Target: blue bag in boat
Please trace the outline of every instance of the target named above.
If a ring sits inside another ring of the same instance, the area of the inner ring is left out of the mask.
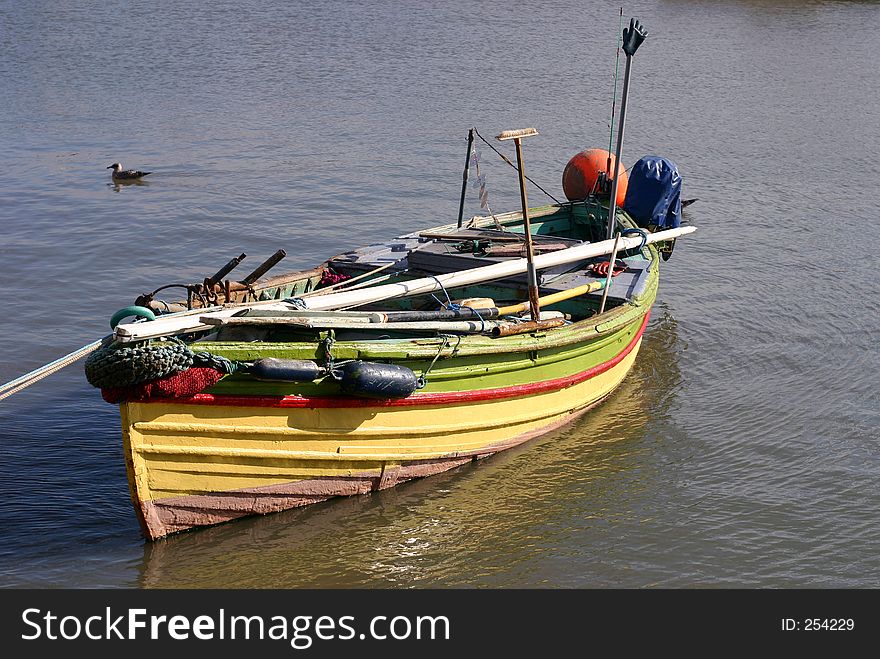
[[[640,227],[656,226],[660,229],[670,229],[679,227],[681,223],[681,178],[677,166],[668,159],[656,156],[645,156],[634,165],[629,175],[627,191],[623,208],[637,223]]]

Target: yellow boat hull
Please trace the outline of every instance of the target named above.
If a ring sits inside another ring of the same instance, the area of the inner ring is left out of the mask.
[[[615,358],[574,376],[534,385],[451,394],[415,394],[402,401],[341,400],[330,406],[272,404],[246,405],[237,397],[231,403],[209,396],[183,402],[172,400],[121,403],[124,448],[131,495],[145,535],[151,539],[199,526],[215,524],[248,515],[270,513],[346,495],[361,494],[390,487],[404,481],[439,473],[509,448],[563,425],[603,399],[619,385],[634,363],[641,341],[642,328]]]

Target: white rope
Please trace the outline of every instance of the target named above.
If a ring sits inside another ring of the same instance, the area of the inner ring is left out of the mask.
[[[44,378],[75,362],[99,348],[105,339],[101,339],[86,345],[58,359],[0,386],[0,401],[26,388]]]

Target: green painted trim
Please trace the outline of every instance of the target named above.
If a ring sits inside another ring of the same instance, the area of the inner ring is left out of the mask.
[[[438,359],[428,376],[427,392],[460,391],[501,387],[563,377],[573,375],[610,360],[629,344],[641,325],[642,316],[613,333],[605,334],[590,342],[528,353],[496,353],[489,355],[457,355]],[[313,395],[338,393],[338,386],[329,377],[325,382],[301,384],[289,383],[269,383],[254,380],[242,373],[224,379],[209,391],[213,393],[239,393],[277,395]],[[436,353],[436,349],[429,359],[392,360],[409,368],[419,375],[425,372]],[[453,341],[443,353],[451,354],[455,345]]]

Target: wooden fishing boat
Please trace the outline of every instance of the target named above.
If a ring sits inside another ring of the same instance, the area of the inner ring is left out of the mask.
[[[616,207],[622,167],[616,168],[609,195],[575,194],[572,201],[534,208],[528,207],[520,139],[537,134],[533,128],[499,134],[516,143],[522,209],[433,227],[341,254],[310,270],[261,279],[284,254],[282,250],[241,281],[223,280],[244,256],[232,260],[213,277],[186,287],[187,297],[172,304],[158,300],[159,288],[113,316],[114,335],[86,361],[86,374],[107,400],[120,405],[124,451],[132,499],[146,538],[154,539],[183,530],[300,506],[343,495],[364,494],[451,469],[510,448],[567,423],[606,398],[625,378],[636,358],[658,288],[662,250],[668,258],[673,240],[695,229],[665,224],[667,213],[680,213],[680,177],[671,162],[648,160],[645,191],[631,206],[632,176],[624,210]],[[131,315],[143,316],[139,321],[118,323]],[[619,134],[622,139],[626,87]]]
[[[299,309],[306,303],[339,308],[378,289],[523,262],[517,256],[491,254],[493,245],[521,245],[524,225],[522,212],[474,219],[465,230],[455,225],[440,226],[337,256],[316,269],[260,281],[251,291],[262,303],[236,303],[160,316],[154,321],[120,324],[115,331],[114,355],[121,347],[179,345],[150,334],[178,334],[195,355],[224,358],[245,367],[227,375],[206,366],[185,368],[151,382],[105,390],[105,396],[120,402],[125,456],[132,498],[146,537],[153,539],[181,530],[299,506],[342,495],[362,494],[453,468],[507,449],[570,421],[606,397],[623,380],[635,360],[659,283],[659,251],[642,236],[623,238],[617,260],[627,267],[605,291],[606,277],[591,267],[603,257],[568,256],[572,250],[608,252],[608,241],[590,242],[604,232],[603,206],[595,201],[530,209],[535,245],[552,244],[556,249],[535,257],[541,273],[539,284],[546,319],[537,323],[501,309],[527,310],[528,284],[522,273],[460,286],[450,282],[439,289],[440,305],[435,291],[366,303],[355,312]],[[366,287],[314,288],[327,272],[341,279],[375,272],[361,282],[383,281]],[[449,306],[445,293],[456,299],[481,299],[476,308]],[[618,229],[639,229],[624,211],[617,211]],[[184,320],[196,325],[183,332],[154,326]],[[295,302],[273,301],[278,292],[302,291]],[[200,375],[204,370],[218,374],[202,392]],[[538,259],[555,257],[563,262],[545,269]],[[159,391],[155,383],[175,383]]]

